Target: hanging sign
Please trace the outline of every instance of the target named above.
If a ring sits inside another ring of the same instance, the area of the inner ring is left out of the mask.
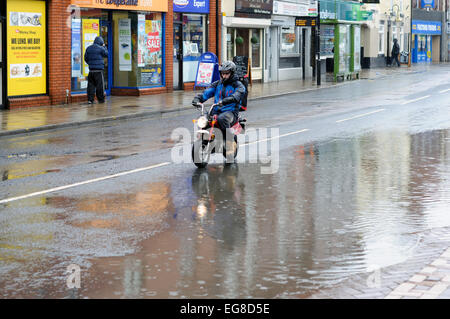
[[[9,0],[7,3],[7,56],[8,90],[8,96],[30,95],[37,94],[45,94],[47,89],[46,84],[46,19],[45,15],[46,9],[46,5],[45,1],[27,1]]]
[[[218,60],[217,56],[210,52],[206,52],[200,56],[194,88],[198,86],[201,87],[208,87],[214,82],[220,79],[219,72]]]

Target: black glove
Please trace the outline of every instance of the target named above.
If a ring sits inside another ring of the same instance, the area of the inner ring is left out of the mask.
[[[221,107],[223,105],[232,104],[230,103],[235,103],[235,101],[234,97],[230,96],[231,97],[227,97],[223,99],[220,103]]]
[[[197,107],[201,103],[199,97],[194,97],[194,99],[192,101],[192,105]]]

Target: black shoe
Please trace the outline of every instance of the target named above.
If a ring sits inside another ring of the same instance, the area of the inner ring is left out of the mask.
[[[99,104],[101,104],[105,103],[104,99],[103,101],[98,101]]]
[[[88,101],[89,106],[90,105],[94,104],[94,102],[92,101]]]

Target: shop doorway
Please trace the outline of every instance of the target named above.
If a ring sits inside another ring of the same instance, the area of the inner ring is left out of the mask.
[[[183,78],[182,74],[183,70],[182,65],[183,67],[183,55],[182,46],[183,42],[182,35],[182,23],[174,23],[173,46],[173,86],[175,90],[183,90]]]
[[[250,69],[251,67],[251,82],[262,80],[263,60],[263,29],[230,28],[228,32],[230,40],[234,43],[233,47],[228,48],[227,52],[228,56],[227,59],[232,60],[234,56],[247,56],[251,62]]]
[[[113,42],[112,25],[111,21],[107,21],[101,20],[101,28],[100,35],[103,39],[108,50],[108,57],[105,61],[104,78],[105,89],[105,93],[107,96],[111,96],[111,88],[113,80],[113,65],[112,61],[113,51]]]

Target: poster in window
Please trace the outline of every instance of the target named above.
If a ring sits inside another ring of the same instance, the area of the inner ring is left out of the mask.
[[[119,33],[118,37],[119,45],[119,71],[132,71],[132,64],[131,41],[131,19],[119,19],[119,25],[118,23]]]
[[[8,95],[13,96],[39,94],[45,94],[47,89],[46,84],[46,32],[45,1],[27,1],[9,0],[7,3],[7,51]]]
[[[99,19],[82,19],[83,39],[83,48],[82,52],[83,56],[82,58],[83,68],[83,74],[84,76],[88,76],[89,72],[89,68],[88,64],[84,61],[84,54],[86,50],[86,48],[93,44],[96,37],[99,36]]]
[[[146,65],[161,65],[162,63],[161,37],[162,33],[162,27],[161,20],[146,20],[145,30],[146,36],[146,49],[145,56],[144,60]]]
[[[71,52],[72,60],[72,77],[80,77],[82,76],[81,71],[81,56],[82,58],[81,51],[81,19],[73,19],[72,22],[72,48]]]
[[[147,39],[145,31],[145,15],[138,14],[138,45],[137,60],[138,67],[144,67],[145,65],[144,59]]]

